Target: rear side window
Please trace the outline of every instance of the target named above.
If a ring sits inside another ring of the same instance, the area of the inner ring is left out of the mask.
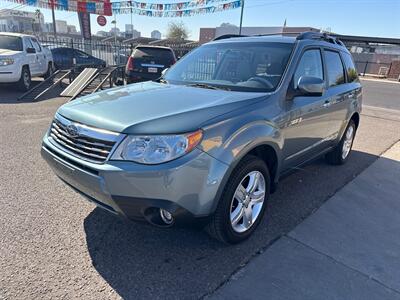
[[[338,52],[333,51],[325,50],[325,57],[328,76],[329,83],[329,87],[331,87],[339,85],[344,83],[345,81],[344,70],[340,56]]]
[[[89,55],[88,54],[84,52],[79,50],[75,50],[74,53],[75,56],[83,58],[89,58]]]
[[[56,48],[51,50],[53,55],[57,56],[58,59],[71,59],[72,56],[73,58],[73,49],[69,48]]]
[[[346,53],[342,53],[342,56],[346,70],[348,81],[349,82],[358,82],[358,73],[355,66],[352,58],[350,54]]]
[[[153,61],[157,64],[169,65],[173,64],[175,60],[172,52],[168,49],[157,48],[143,47],[137,47],[133,55],[134,59],[137,60],[143,60],[143,62],[149,62]]]
[[[307,76],[319,78],[323,80],[323,70],[322,63],[321,54],[320,50],[316,49],[312,49],[310,50],[306,50],[303,54],[297,67],[296,71],[294,75],[294,88],[298,88],[297,87],[299,80],[302,76]]]

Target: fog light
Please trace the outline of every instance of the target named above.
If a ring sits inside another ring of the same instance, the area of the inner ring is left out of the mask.
[[[171,213],[168,211],[164,209],[160,208],[160,213],[161,219],[162,219],[164,223],[169,225],[173,223],[174,219]]]

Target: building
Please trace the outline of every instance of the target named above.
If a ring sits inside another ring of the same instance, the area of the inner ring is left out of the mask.
[[[162,34],[161,33],[161,32],[157,30],[153,30],[151,33],[151,38],[157,39],[161,39]]]
[[[277,26],[273,27],[242,27],[242,35],[260,35],[275,34],[296,35],[302,32],[307,31],[312,31],[319,32],[320,30],[315,28],[309,27],[290,27]],[[228,23],[225,23],[218,27],[214,28],[200,28],[199,42],[202,44],[210,41],[220,36],[230,34],[239,34],[239,27]]]
[[[105,37],[110,36],[110,33],[105,31],[97,31],[96,35],[101,37]]]
[[[132,33],[134,30],[134,26],[131,24],[125,24],[125,33],[127,33],[132,34]]]
[[[44,24],[44,18],[43,14],[39,11],[38,13],[34,12],[29,12],[17,10],[7,9],[2,9],[0,12],[0,31],[11,32],[24,32],[28,33],[43,32]]]
[[[77,30],[75,25],[67,25],[67,29],[69,34],[78,34]]]
[[[115,35],[119,36],[121,33],[120,29],[117,27],[112,27],[109,32],[110,34],[110,35],[114,36]]]
[[[141,32],[134,29],[133,30],[132,32],[126,32],[124,33],[124,37],[127,39],[133,38],[137,38],[141,37]]]
[[[54,21],[56,22],[56,29],[57,33],[63,34],[64,33],[68,33],[68,25],[66,21],[62,20],[58,20]]]

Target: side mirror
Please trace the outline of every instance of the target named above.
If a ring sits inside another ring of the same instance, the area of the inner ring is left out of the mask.
[[[319,78],[315,77],[307,76],[303,76],[301,77],[300,77],[297,85],[298,95],[305,96],[322,96],[323,92],[324,92],[325,84],[323,80]]]
[[[33,48],[32,47],[28,47],[26,50],[26,51],[28,54],[32,54],[36,53],[36,50]]]
[[[169,68],[166,68],[162,70],[161,75],[162,76],[164,76]]]

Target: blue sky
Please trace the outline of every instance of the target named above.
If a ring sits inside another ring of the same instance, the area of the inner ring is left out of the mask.
[[[309,26],[319,28],[329,28],[334,32],[342,34],[393,37],[400,38],[400,0],[245,0],[245,8],[243,26],[281,26],[287,18],[287,26]],[[192,17],[176,18],[155,18],[133,15],[133,24],[136,30],[142,31],[142,36],[149,36],[151,31],[155,29],[160,30],[164,35],[169,22],[176,20],[182,20],[190,31],[192,39],[198,39],[199,27],[214,27],[226,22],[239,25],[240,9],[235,10]],[[78,26],[77,13],[56,11],[56,19],[61,19]],[[97,26],[96,16],[92,15],[92,33],[101,30],[110,30],[113,17],[107,17],[108,24],[104,27]],[[124,31],[125,23],[130,23],[130,15],[117,15],[117,26]],[[19,7],[19,4],[0,0],[0,9]],[[146,2],[152,3],[156,2],[161,3],[182,2],[182,0],[150,0]],[[51,11],[42,9],[46,22],[51,22]],[[32,11],[35,9],[26,6],[18,9]]]

